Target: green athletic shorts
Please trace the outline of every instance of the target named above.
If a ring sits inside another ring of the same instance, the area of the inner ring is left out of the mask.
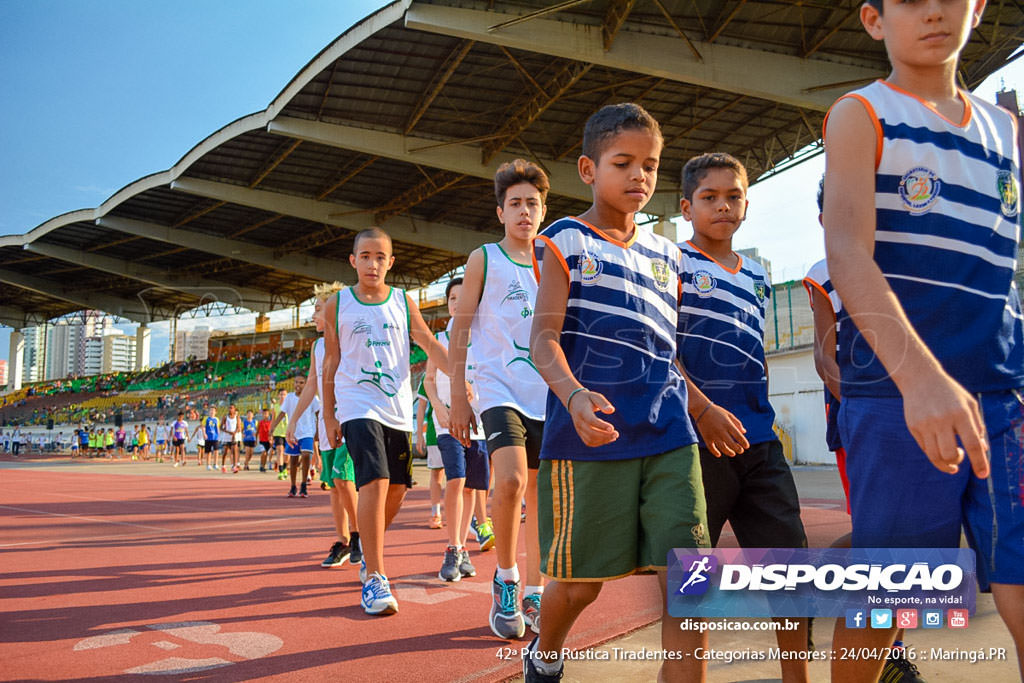
[[[346,445],[342,444],[338,448],[321,451],[322,468],[319,479],[330,487],[334,480],[354,481],[354,467]]]
[[[602,581],[666,568],[668,551],[674,548],[708,547],[706,508],[697,445],[691,445],[662,454],[626,460],[604,461],[541,460],[538,475],[538,515],[542,573],[549,578],[562,581]]]

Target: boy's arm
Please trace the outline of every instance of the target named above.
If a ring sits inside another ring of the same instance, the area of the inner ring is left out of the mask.
[[[450,423],[450,416],[448,408],[440,398],[437,392],[436,377],[437,366],[428,358],[425,374],[423,380],[423,387],[427,397],[432,407],[438,423],[443,428],[448,428]],[[425,403],[421,401],[421,405]]]
[[[280,410],[271,424],[270,430],[271,432],[275,429],[282,419],[286,418],[286,413],[282,410]]]
[[[903,397],[904,415],[908,429],[934,466],[944,472],[955,473],[965,454],[957,445],[958,436],[966,451],[975,474],[985,478],[989,472],[985,432],[977,403],[969,393],[948,375],[914,329],[873,258],[875,223],[875,145],[865,143],[878,139],[873,123],[862,105],[856,100],[848,98],[837,102],[829,115],[826,137],[826,168],[824,214],[826,250],[830,276],[851,318],[888,372]]]
[[[416,430],[416,448],[418,452],[425,453],[426,448],[425,429],[425,425],[426,401],[420,400],[417,406],[417,411],[415,424]]]
[[[597,417],[597,410],[608,415],[616,409],[602,394],[584,388],[572,373],[559,342],[565,316],[569,287],[568,276],[548,249],[549,257],[542,260],[540,285],[538,291],[531,331],[530,348],[537,369],[551,390],[565,406],[571,417],[576,431],[586,446],[595,447],[605,445],[616,440],[619,435],[613,425]]]
[[[331,296],[324,304],[324,352],[322,376],[322,397],[323,420],[327,438],[332,448],[337,448],[340,444],[340,426],[336,418],[335,383],[335,377],[340,361],[340,347],[337,326],[337,296]]]
[[[840,375],[836,357],[836,323],[831,300],[815,287],[809,286],[813,316],[815,341],[813,353],[816,372],[823,381],[830,392],[836,399],[840,399]]]
[[[289,423],[287,429],[285,438],[288,443],[293,445],[297,444],[295,433],[296,425],[299,419],[307,409],[316,395],[317,389],[316,383],[315,360],[315,356],[311,348],[309,368],[306,381],[293,413],[293,417],[289,419]]]
[[[470,342],[470,331],[482,294],[484,283],[485,255],[482,247],[471,252],[465,268],[462,288],[453,321],[449,345],[449,363],[452,388],[466,385],[466,371],[467,349]],[[468,447],[470,443],[469,436],[476,428],[476,420],[467,397],[460,392],[453,391],[449,411],[449,434]]]
[[[739,419],[729,411],[711,401],[690,378],[677,357],[675,362],[686,383],[688,412],[708,450],[716,457],[726,456],[733,457],[743,452],[750,446],[744,435],[746,430]]]
[[[406,292],[407,305],[409,311],[410,335],[414,342],[427,353],[428,362],[433,362],[437,368],[448,374],[449,360],[447,351],[434,336],[426,324],[417,306]]]

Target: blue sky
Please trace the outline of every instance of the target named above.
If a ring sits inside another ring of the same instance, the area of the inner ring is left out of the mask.
[[[5,106],[0,107],[0,235],[25,233],[50,218],[71,210],[96,206],[122,187],[150,173],[166,170],[202,139],[237,118],[265,108],[303,66],[346,29],[387,2],[359,0],[105,0],[96,3],[73,0],[1,0],[0,5],[0,88]],[[737,247],[757,246],[772,262],[776,281],[799,278],[824,253],[814,207],[814,189],[824,163],[821,157],[751,189],[749,219],[736,238]],[[153,326],[153,360],[167,358],[167,324]],[[1013,65],[1001,76],[1008,87],[1024,88],[1024,66]],[[238,327],[251,324],[252,315],[217,321],[198,320],[185,324]],[[9,328],[0,327],[0,359],[7,359]],[[989,99],[999,85],[996,76],[978,91]],[[130,333],[134,325],[119,326]],[[684,225],[679,237],[689,236]]]

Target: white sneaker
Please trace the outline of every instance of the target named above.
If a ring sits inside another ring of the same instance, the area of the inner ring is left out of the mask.
[[[377,572],[369,576],[362,589],[361,603],[365,613],[373,615],[387,615],[396,613],[398,609],[398,603],[391,591],[388,579]]]

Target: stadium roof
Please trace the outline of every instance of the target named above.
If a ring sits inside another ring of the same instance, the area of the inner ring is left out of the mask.
[[[54,217],[26,234],[0,238],[0,322],[19,328],[88,307],[142,322],[166,319],[207,302],[219,301],[261,312],[292,306],[308,297],[312,284],[325,280],[354,281],[347,258],[355,232],[376,223],[393,234],[396,259],[392,280],[405,287],[426,284],[461,264],[473,248],[500,235],[490,183],[500,162],[522,156],[540,163],[552,176],[549,216],[572,215],[588,207],[589,190],[578,181],[575,162],[583,123],[602,104],[639,101],[662,123],[665,141],[658,191],[647,210],[662,219],[678,214],[677,177],[684,160],[706,150],[728,151],[740,158],[757,178],[816,152],[824,113],[838,94],[888,73],[884,51],[858,25],[859,0],[398,0],[357,23],[314,58],[264,110],[236,120],[199,143],[169,170],[136,180],[96,207]],[[1012,59],[1024,35],[1024,8],[1020,2],[991,2],[963,55],[960,78],[969,89]]]

